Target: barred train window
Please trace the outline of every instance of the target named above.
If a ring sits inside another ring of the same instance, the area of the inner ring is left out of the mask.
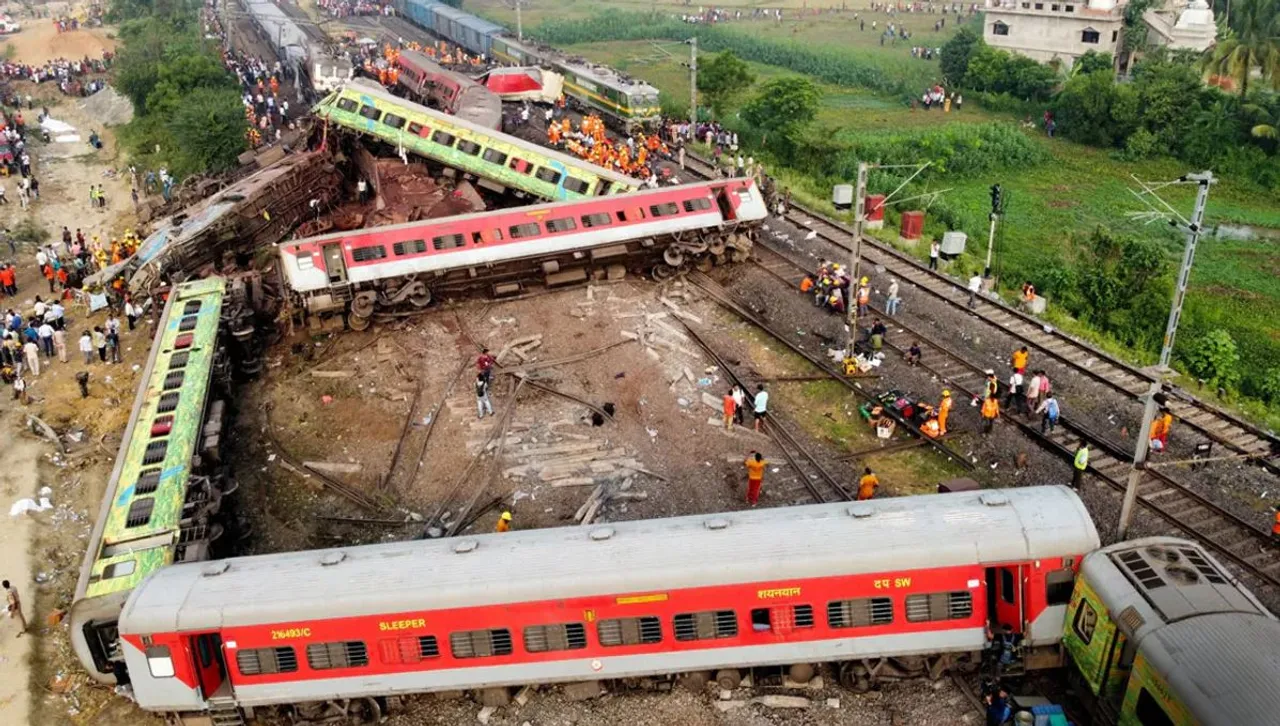
[[[581,220],[584,227],[589,228],[601,226],[608,226],[612,220],[608,213],[597,213],[582,216]]]
[[[381,115],[381,111],[375,107],[370,105],[365,105],[360,108],[359,113],[361,116],[371,120],[377,121]]]
[[[540,227],[537,222],[511,226],[508,231],[511,238],[515,239],[540,235]]]
[[[434,133],[431,138],[432,141],[440,145],[447,146],[452,146],[456,138],[456,137],[442,130]]]
[[[909,595],[906,599],[906,615],[908,622],[920,622],[964,619],[972,616],[972,595],[967,591],[955,591],[955,592]]]
[[[673,619],[673,627],[676,640],[682,641],[712,639],[732,637],[737,636],[738,628],[735,611],[731,610],[720,610],[676,615]]]
[[[353,100],[345,98],[341,98],[337,101],[337,105],[340,110],[351,113],[357,112],[358,104]]]
[[[450,634],[450,643],[452,655],[456,658],[468,658],[511,655],[512,651],[512,639],[509,629],[493,629],[489,630],[461,631]]]
[[[484,161],[497,165],[501,165],[505,163],[507,159],[507,155],[495,149],[490,148],[484,151],[481,157]]]
[[[452,234],[450,235],[445,235],[433,238],[433,245],[436,250],[450,249],[454,248],[461,247],[465,244],[465,237],[461,234]]]
[[[406,121],[404,118],[391,113],[388,113],[384,115],[382,122],[385,125],[395,129],[400,129],[405,125]]]
[[[463,153],[469,155],[474,156],[478,155],[482,148],[479,144],[464,139],[458,142],[456,148]]]
[[[552,184],[556,184],[561,179],[562,174],[551,169],[543,167],[538,169],[535,174],[536,178],[542,181]]]
[[[393,251],[396,256],[402,256],[406,254],[416,254],[426,252],[426,245],[425,240],[418,240],[413,240],[398,242],[393,245]]]
[[[828,602],[827,609],[828,626],[832,628],[847,628],[889,624],[893,622],[893,609],[891,599],[886,597],[852,599]]]
[[[353,248],[352,253],[352,259],[356,262],[360,262],[371,261],[387,257],[385,247],[378,245]]]
[[[306,654],[309,667],[315,670],[319,670],[365,666],[369,663],[366,644],[361,641],[345,641],[339,642],[312,644],[306,646]]]
[[[588,182],[572,177],[566,177],[563,185],[565,189],[573,193],[580,194],[587,194],[590,187]]]
[[[564,218],[562,219],[550,220],[545,223],[546,228],[548,232],[564,232],[576,230],[576,224],[573,218]]]
[[[282,647],[239,650],[236,655],[237,667],[241,674],[247,676],[280,673],[296,672],[298,668],[296,654],[293,647]]]
[[[649,209],[651,216],[656,217],[668,216],[676,214],[680,211],[679,210],[676,204],[672,202],[655,205],[651,205]]]
[[[566,623],[549,625],[531,626],[524,628],[523,634],[525,650],[529,652],[539,652],[583,649],[587,646],[585,626],[581,623]]]
[[[380,640],[379,645],[381,660],[384,664],[410,664],[439,656],[438,644],[435,636],[407,636],[399,638]]]
[[[661,623],[658,617],[650,616],[601,620],[597,622],[597,637],[603,647],[616,646],[654,644],[662,641]]]
[[[712,205],[711,201],[705,198],[699,198],[695,199],[685,200],[683,203],[683,207],[686,212],[695,212],[710,209]]]

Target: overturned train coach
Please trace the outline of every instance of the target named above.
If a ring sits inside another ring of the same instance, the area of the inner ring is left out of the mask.
[[[747,667],[788,667],[794,677],[807,678],[817,664],[832,663],[842,681],[857,688],[895,667],[936,676],[984,648],[987,627],[1009,624],[1043,665],[1056,664],[1072,584],[1082,557],[1100,544],[1084,503],[1067,487],[1045,486],[623,522],[587,528],[559,528],[269,555],[169,567],[156,572],[133,593],[120,620],[120,635],[137,702],[145,709],[180,713],[297,704],[295,716],[346,709],[358,702],[365,713],[378,712],[399,694],[471,688],[496,701],[506,688],[531,683],[600,681],[684,674],[694,684],[711,679],[733,688]]]
[[[349,312],[350,327],[364,329],[375,311],[400,305],[425,307],[439,294],[486,285],[494,296],[516,294],[532,279],[549,287],[579,282],[599,273],[617,278],[629,268],[647,270],[662,279],[691,264],[706,270],[717,264],[746,260],[757,226],[767,215],[766,205],[754,180],[742,177],[573,202],[554,203],[338,233],[279,244],[284,282],[311,314]]]

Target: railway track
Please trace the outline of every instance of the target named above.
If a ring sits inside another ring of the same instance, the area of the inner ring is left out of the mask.
[[[929,269],[912,257],[865,235],[860,251],[866,263],[884,267],[888,273],[948,305],[974,315],[987,324],[1017,339],[1047,358],[1074,372],[1082,374],[1136,401],[1147,392],[1155,377],[1149,373],[1100,351],[1088,342],[1077,339],[1012,306],[980,296],[975,310],[968,309],[969,292],[961,282]],[[1272,474],[1280,474],[1280,438],[1182,389],[1174,388],[1169,398],[1167,408],[1174,417],[1209,440],[1257,463]],[[785,218],[794,225],[816,232],[818,238],[846,253],[851,251],[852,228],[803,207],[795,205]],[[696,172],[708,177],[714,176],[714,168],[703,159],[686,154],[686,164]]]
[[[1159,469],[1149,468],[1143,471],[1138,490],[1138,502],[1148,511],[1201,542],[1254,577],[1260,585],[1280,595],[1280,556],[1267,533],[1197,493],[1173,475]],[[1129,448],[1064,415],[1054,431],[1046,433],[1029,418],[1003,410],[1000,419],[1015,426],[1038,444],[1069,462],[1082,440],[1093,447],[1089,470],[1098,480],[1117,492],[1125,491],[1131,464]],[[981,396],[986,376],[983,367],[897,318],[892,318],[894,325],[905,329],[923,348],[921,367],[935,375],[947,386],[970,397]],[[764,243],[757,243],[756,265],[793,289],[808,271],[805,266]]]

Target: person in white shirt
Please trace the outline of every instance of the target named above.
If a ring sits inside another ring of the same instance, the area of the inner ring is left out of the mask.
[[[52,358],[54,354],[54,347],[53,343],[54,329],[49,323],[45,322],[38,327],[37,332],[39,338],[40,346],[45,354],[46,358]]]
[[[79,343],[79,349],[82,353],[84,357],[84,361],[86,365],[92,364],[94,349],[93,341],[89,332],[85,330],[80,338]]]
[[[976,302],[977,296],[981,289],[982,281],[981,274],[975,273],[968,281],[968,288],[970,292],[968,307],[972,309],[976,308]]]

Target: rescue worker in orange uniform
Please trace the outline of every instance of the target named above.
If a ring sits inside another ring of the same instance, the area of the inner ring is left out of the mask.
[[[857,497],[857,501],[862,501],[872,499],[879,484],[878,477],[874,474],[870,467],[865,467],[863,476],[859,479],[859,487]]]
[[[983,434],[988,434],[992,431],[995,421],[999,416],[999,405],[997,397],[993,395],[986,398],[983,402],[981,408],[981,414],[983,421]]]
[[[1273,544],[1280,546],[1280,505],[1276,505],[1275,509],[1273,526],[1272,531],[1272,536]]]
[[[511,527],[512,516],[509,511],[502,512],[495,528],[496,532],[501,533],[510,531]]]
[[[1164,452],[1167,448],[1168,437],[1171,430],[1173,419],[1172,415],[1166,410],[1162,410],[1158,416],[1153,420],[1150,432],[1149,445],[1152,451],[1159,452]]]
[[[942,390],[942,397],[939,405],[938,418],[938,423],[940,435],[945,435],[947,431],[947,420],[952,407],[953,403],[949,389]]]
[[[937,417],[932,415],[931,415],[921,427],[921,432],[927,437],[933,439],[939,438],[940,434],[940,425]]]
[[[1011,366],[1019,373],[1025,374],[1025,370],[1029,359],[1029,354],[1028,347],[1024,345],[1019,349],[1014,351],[1011,357]]]

